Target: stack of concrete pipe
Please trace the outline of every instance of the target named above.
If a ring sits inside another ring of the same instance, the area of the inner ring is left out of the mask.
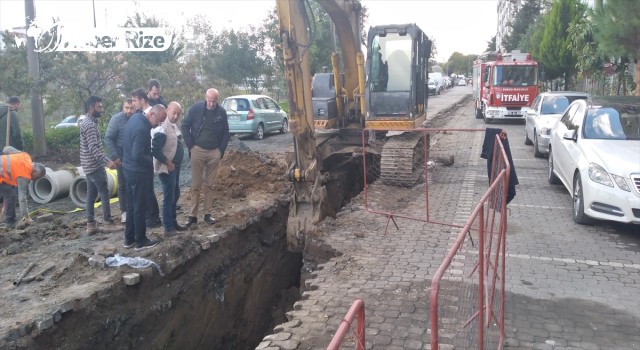
[[[35,181],[30,182],[29,187],[29,192],[32,199],[39,204],[45,204],[64,197],[69,196],[78,207],[85,208],[87,197],[87,187],[86,176],[81,167],[78,167],[75,172],[73,170],[63,169],[57,171],[47,168],[47,175]],[[117,195],[117,171],[106,168],[107,173],[108,187],[111,198]]]
[[[87,200],[87,195],[88,189],[87,185],[86,176],[82,170],[82,168],[78,168],[79,170],[79,175],[74,178],[71,187],[70,192],[70,196],[73,202],[79,207],[84,208],[86,204]],[[117,171],[106,168],[109,193],[111,198],[117,195],[118,184],[117,179]],[[100,200],[99,195],[97,198],[98,202]]]
[[[43,177],[35,181],[29,182],[29,192],[31,197],[36,203],[45,204],[67,196],[69,195],[70,190],[74,177],[74,173],[70,170],[62,169],[57,171],[47,168],[46,176]]]

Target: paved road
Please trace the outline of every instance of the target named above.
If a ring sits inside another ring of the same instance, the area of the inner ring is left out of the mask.
[[[509,205],[507,240],[505,313],[506,349],[640,349],[640,235],[636,226],[599,222],[592,226],[576,225],[571,219],[571,197],[563,187],[549,185],[546,180],[546,160],[533,157],[531,146],[524,146],[523,126],[519,123],[492,124],[507,131],[519,182],[516,197]],[[364,196],[357,196],[336,219],[323,222],[323,243],[335,249],[335,257],[319,265],[312,278],[306,281],[303,297],[288,314],[290,322],[279,326],[259,345],[258,349],[325,349],[354,298],[361,298],[365,301],[367,349],[430,349],[428,295],[432,277],[459,230],[408,220],[397,219],[399,230],[392,228],[385,234],[387,218],[365,212]],[[440,222],[464,223],[477,199],[486,189],[486,168],[479,156],[483,134],[476,133],[457,137],[453,134],[439,141],[438,146],[455,154],[455,166],[434,175],[430,187],[430,211]],[[484,122],[474,119],[472,104],[465,106],[452,115],[448,128],[485,128]],[[423,210],[424,187],[417,186],[402,197],[406,213]],[[430,101],[430,106],[443,109],[457,100],[454,95],[464,96],[464,87],[457,88]],[[471,347],[459,344],[440,346],[447,349]],[[370,197],[383,187],[373,183]],[[447,300],[453,301],[465,295],[448,295]],[[389,201],[393,192],[382,192],[388,194],[379,201]],[[472,285],[462,291],[473,291]]]

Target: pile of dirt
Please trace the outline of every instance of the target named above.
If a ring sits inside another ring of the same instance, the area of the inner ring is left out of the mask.
[[[115,254],[130,255],[134,252],[122,248],[123,236],[122,231],[113,233],[102,233],[89,237],[84,234],[86,219],[84,211],[60,212],[56,210],[68,206],[69,198],[45,205],[36,214],[42,216],[29,225],[21,221],[16,229],[0,228],[0,314],[0,342],[20,333],[31,333],[38,323],[33,321],[70,298],[76,298],[98,292],[112,283],[117,276],[114,270],[92,268],[90,258],[99,255],[106,258]],[[251,151],[240,151],[231,149],[226,153],[219,167],[214,187],[213,214],[217,221],[215,225],[210,226],[202,224],[178,237],[161,243],[155,248],[135,254],[147,257],[152,260],[163,261],[173,254],[171,250],[173,240],[190,240],[196,242],[207,236],[238,225],[243,225],[251,218],[272,207],[276,201],[288,201],[291,185],[285,177],[286,168],[284,163],[275,158]],[[36,264],[27,275],[36,275],[53,265],[53,268],[29,282],[15,286],[14,282],[30,264]],[[189,201],[189,188],[183,188],[179,204],[183,208],[177,213],[180,222],[188,215]],[[150,237],[163,239],[163,229],[147,230]],[[113,218],[119,218],[118,204],[111,204]],[[157,193],[158,203],[162,205],[162,193]],[[101,218],[101,210],[96,208],[96,219]]]

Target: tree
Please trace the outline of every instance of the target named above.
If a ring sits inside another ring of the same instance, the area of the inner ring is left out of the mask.
[[[595,9],[593,18],[595,27],[594,36],[602,53],[605,52],[609,55],[622,58],[622,62],[629,57],[635,59],[636,65],[636,83],[640,83],[640,64],[637,59],[640,59],[640,18],[638,14],[640,10],[640,2],[636,1],[616,0],[608,0]],[[636,88],[636,96],[640,96],[640,89]]]
[[[28,73],[27,58],[27,51],[24,45],[18,46],[16,39],[15,34],[7,32],[0,33],[0,68],[0,92],[4,93],[7,97],[14,95],[23,96],[29,93],[32,83]]]
[[[184,36],[174,32],[172,34],[172,43],[166,51],[148,52],[128,52],[126,55],[137,56],[150,63],[158,65],[173,61],[178,60],[182,57],[184,48],[183,42]],[[136,13],[133,16],[128,18],[124,25],[124,27],[134,28],[147,27],[155,28],[166,27],[166,23],[159,20],[154,17],[146,17],[144,14]]]
[[[452,54],[447,62],[449,73],[463,74],[465,75],[472,71],[472,66],[473,62],[477,57],[477,55],[465,55],[457,51]]]
[[[495,35],[490,39],[492,40],[487,41],[487,47],[484,52],[489,52],[498,50],[496,48],[497,43],[496,42],[496,37]]]
[[[540,0],[525,0],[521,7],[518,11],[512,24],[512,31],[504,38],[504,45],[507,52],[517,49],[522,49],[519,45],[526,33],[529,27],[530,27],[534,24],[536,19],[540,16],[541,6]]]
[[[570,47],[570,39],[567,33],[569,27],[583,17],[586,7],[580,0],[556,0],[552,5],[551,9],[544,17],[544,25],[542,29],[540,44],[532,52],[534,58],[538,59],[544,66],[549,79],[564,77],[564,85],[565,89],[570,88],[570,80],[576,69],[577,58]]]

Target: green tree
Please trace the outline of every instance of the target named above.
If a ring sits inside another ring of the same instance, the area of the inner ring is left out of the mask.
[[[496,45],[497,45],[496,41],[496,37],[495,35],[490,39],[492,40],[487,41],[487,47],[485,50],[485,52],[496,51]]]
[[[640,13],[640,2],[631,0],[609,0],[596,6],[593,18],[595,27],[594,36],[601,51],[608,55],[621,58],[615,62],[622,66],[624,62],[631,58],[636,60],[636,82],[640,84],[640,64],[637,63],[640,58],[640,18],[637,13]],[[636,87],[635,92],[637,96],[640,96],[640,90]],[[626,72],[626,66],[621,70]]]
[[[473,62],[478,56],[473,54],[466,55],[456,51],[449,58],[447,62],[447,66],[449,67],[449,73],[463,74],[466,75],[472,71]]]
[[[7,31],[0,33],[0,68],[0,90],[6,97],[14,95],[23,96],[28,94],[32,85],[32,81],[29,76],[28,72],[26,47],[17,43],[15,34]]]
[[[182,57],[184,48],[184,36],[180,33],[173,32],[171,45],[165,51],[149,52],[127,52],[127,55],[133,56],[137,56],[150,63],[159,65],[173,61],[178,60]],[[156,28],[167,27],[169,26],[165,23],[152,16],[148,17],[143,14],[135,13],[134,15],[128,18],[123,27],[135,28],[146,27]]]
[[[544,15],[544,25],[542,28],[540,44],[532,51],[533,56],[544,65],[548,79],[552,79],[563,77],[565,90],[570,88],[570,81],[573,74],[576,70],[577,57],[575,55],[570,46],[570,39],[567,33],[569,27],[583,17],[586,7],[580,0],[558,0],[553,3],[549,12]],[[538,33],[534,33],[534,39]]]
[[[541,6],[541,0],[525,0],[524,2],[518,11],[512,24],[512,31],[504,38],[504,45],[507,52],[517,49],[523,50],[519,45],[523,38],[526,34],[529,27],[533,25],[536,19],[540,16]]]

